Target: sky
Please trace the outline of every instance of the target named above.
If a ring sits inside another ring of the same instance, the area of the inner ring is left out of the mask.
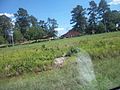
[[[7,15],[7,16],[12,18],[14,13],[16,13],[18,9],[19,8],[23,8],[27,10],[29,15],[33,15],[34,16],[39,20],[43,20],[47,21],[47,17],[54,18],[56,19],[59,26],[58,27],[56,30],[58,31],[58,36],[63,34],[65,33],[72,28],[72,25],[70,23],[71,17],[72,19],[71,14],[71,12],[76,5],[81,5],[85,8],[88,8],[89,6],[89,1],[92,1],[90,0],[0,0],[0,15],[4,15],[3,14]],[[109,3],[107,4],[110,4],[110,8],[113,10],[120,10],[120,0],[105,0]],[[100,0],[94,0],[97,4]]]

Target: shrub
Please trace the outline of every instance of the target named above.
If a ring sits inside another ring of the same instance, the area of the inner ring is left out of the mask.
[[[17,42],[23,41],[23,36],[19,30],[15,30],[14,33],[14,41]]]
[[[5,42],[5,38],[4,40],[3,36],[0,36],[0,44],[4,44]]]
[[[69,51],[67,52],[65,56],[71,56],[79,52],[80,51],[79,48],[77,48],[71,47]]]
[[[97,27],[97,32],[95,33],[104,33],[105,31],[105,25],[101,22],[100,22]]]
[[[108,27],[107,27],[110,32],[115,31],[116,31],[116,27],[114,23],[110,22],[108,25]]]

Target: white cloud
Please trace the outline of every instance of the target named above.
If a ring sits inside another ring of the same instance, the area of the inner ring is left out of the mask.
[[[58,36],[60,36],[64,33],[65,29],[63,28],[57,28],[54,30],[58,31]]]
[[[66,28],[57,28],[54,30],[58,31],[58,36],[60,36],[68,32],[71,28],[69,26],[68,28],[64,29]]]
[[[112,5],[116,5],[120,4],[120,0],[113,0],[108,4]]]
[[[13,16],[14,18],[14,14],[10,13],[0,13],[0,16],[5,15],[8,17],[12,18]]]
[[[59,31],[63,31],[65,29],[63,28],[57,28],[54,30]]]

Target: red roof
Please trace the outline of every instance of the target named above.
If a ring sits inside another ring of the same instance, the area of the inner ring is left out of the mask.
[[[79,36],[80,34],[80,32],[76,31],[72,29],[73,30],[70,30],[65,34],[60,37],[66,37],[66,38]]]

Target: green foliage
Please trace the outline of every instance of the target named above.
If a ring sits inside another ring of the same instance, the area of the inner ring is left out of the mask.
[[[14,40],[16,43],[19,42],[23,41],[23,36],[20,31],[21,30],[15,30],[14,33]]]
[[[111,6],[107,4],[106,0],[100,0],[98,7],[99,18],[101,18],[105,20],[104,18],[104,14],[109,11],[110,11],[110,10],[109,6]],[[105,22],[104,23],[105,25]]]
[[[29,21],[30,23],[29,16],[27,10],[23,9],[24,8],[19,8],[19,9],[16,14],[14,14],[16,18],[16,22],[15,23],[17,28],[20,28],[20,30],[23,35],[24,37],[25,35],[25,34],[30,25]]]
[[[6,31],[12,28],[12,25],[11,18],[7,17],[6,15],[2,15],[1,17],[0,15],[0,37],[1,35],[0,40],[0,44],[2,44],[6,42],[4,41],[9,41],[8,36],[8,32]],[[2,42],[2,40],[3,40],[3,41]]]
[[[67,52],[65,56],[70,56],[74,55],[80,51],[80,49],[78,48],[71,47],[68,52]]]
[[[0,44],[5,44],[5,40],[3,36],[0,36]]]
[[[120,12],[116,10],[113,10],[111,13],[111,19],[110,17],[111,21],[112,22],[115,24],[119,24],[120,22]]]
[[[27,38],[29,40],[37,40],[43,38],[44,34],[45,36],[45,31],[39,26],[32,26],[34,27],[30,27],[26,33],[26,37],[24,38]]]
[[[87,11],[85,9],[84,10],[82,6],[78,5],[74,8],[73,9],[71,13],[72,13],[72,14],[71,24],[75,24],[73,26],[73,30],[75,30],[79,31],[84,34],[84,33],[89,34],[101,33],[105,32],[109,32],[116,31],[116,28],[115,30],[117,23],[118,25],[117,29],[119,30],[120,16],[120,12],[116,10],[112,10],[110,9],[110,5],[107,4],[106,0],[100,0],[99,4],[97,5],[95,1],[90,1],[89,4],[89,8],[87,8],[88,12],[88,14],[87,12],[89,19],[88,17],[87,21],[85,15]],[[100,30],[101,28],[103,30]],[[100,29],[99,28],[100,26]]]
[[[19,9],[15,15],[16,19],[15,26],[15,28],[19,28],[21,33],[22,33],[23,37],[29,40],[35,40],[40,39],[44,37],[48,38],[51,37],[56,37],[57,33],[58,32],[54,29],[58,27],[57,21],[54,19],[52,19],[48,18],[47,22],[46,22],[42,20],[41,19],[39,23],[36,18],[37,17],[31,16],[33,15],[29,16],[29,15],[27,11],[28,10],[22,9],[24,8],[19,8]]]
[[[86,23],[85,10],[82,6],[78,5],[74,8],[73,9],[71,12],[72,14],[71,24],[74,24],[73,28],[75,29],[73,30],[76,30],[82,33],[86,32],[85,31]]]
[[[116,27],[114,23],[110,22],[109,23],[107,27],[108,30],[112,32],[112,31],[116,31]]]
[[[44,50],[46,48],[45,44],[44,44],[41,46]]]
[[[7,29],[11,29],[12,25],[11,20],[12,19],[6,16],[7,15],[4,15],[0,16],[0,27],[2,31],[3,34],[5,34],[5,30]]]
[[[102,22],[99,22],[98,26],[97,24],[97,32],[95,33],[104,33],[105,31],[105,26]]]
[[[34,40],[41,39],[45,34],[45,30],[44,32],[43,27],[41,27],[37,21],[37,20],[34,16],[30,15],[32,16],[29,16],[27,10],[23,9],[24,8],[19,8],[19,9],[15,15],[16,19],[16,26],[15,24],[16,28],[19,28],[21,33],[22,33],[23,37],[29,40]]]
[[[86,9],[90,12],[88,12],[89,18],[88,23],[89,21],[89,25],[87,26],[91,27],[87,29],[89,29],[88,33],[92,33],[94,29],[94,32],[96,32],[97,18],[97,9],[98,9],[97,5],[94,1],[90,1],[92,2],[89,2],[90,8]]]
[[[37,19],[33,16],[31,16],[33,15],[29,16],[30,22],[32,25],[33,27],[34,25],[34,27],[38,25]]]
[[[54,29],[58,27],[57,21],[54,19],[48,18],[47,23],[47,30],[48,28],[47,33],[48,37],[56,37],[57,35],[57,31]]]

